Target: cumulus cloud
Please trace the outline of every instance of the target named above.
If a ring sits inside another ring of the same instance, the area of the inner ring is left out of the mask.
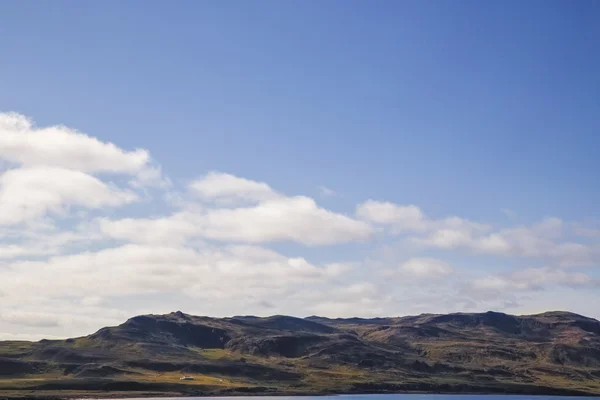
[[[175,296],[185,296],[185,303],[211,305],[212,315],[220,309],[231,315],[243,310],[247,302],[269,301],[281,304],[292,294],[306,287],[316,288],[333,283],[349,271],[349,266],[337,263],[315,265],[301,257],[287,257],[267,248],[252,246],[209,246],[196,250],[184,247],[128,244],[123,246],[78,254],[57,256],[37,261],[14,261],[0,270],[3,294],[3,311],[0,317],[0,324],[19,325],[25,327],[44,327],[47,334],[75,327],[78,333],[84,327],[100,328],[104,324],[113,324],[129,316],[126,312],[108,314],[111,298],[119,298],[119,302],[139,296],[167,296],[161,301],[176,308],[186,308],[180,303],[167,300]],[[145,308],[145,312],[167,311],[162,306],[157,310]],[[82,310],[88,310],[88,317],[97,317],[96,321],[88,320]]]
[[[369,297],[361,297],[363,298],[355,299],[335,300],[329,299],[311,304],[306,307],[311,314],[320,315],[338,316],[343,318],[362,317],[377,317],[383,315],[385,312],[385,305],[381,303],[378,299],[374,299]]]
[[[89,228],[88,224],[84,223],[80,223],[67,230],[60,229],[53,225],[40,224],[34,223],[28,223],[15,226],[0,226],[0,238],[6,243],[0,246],[0,261],[9,259],[55,255],[68,250],[73,250],[93,244],[103,240],[105,236]]]
[[[263,182],[254,181],[229,174],[217,172],[211,172],[200,179],[193,181],[189,184],[189,188],[202,199],[227,203],[232,203],[240,201],[257,202],[268,200],[279,196],[270,186]]]
[[[141,149],[130,151],[123,150],[112,143],[102,141],[62,125],[42,127],[37,127],[28,117],[15,113],[0,113],[0,161],[6,161],[4,170],[0,176],[0,224],[17,224],[44,217],[50,214],[63,216],[70,207],[79,207],[95,209],[121,206],[137,200],[139,196],[132,190],[119,187],[115,183],[104,180],[100,175],[128,176],[130,187],[138,189],[149,185],[161,186],[168,181],[161,176],[160,167],[152,165],[148,151]]]
[[[301,196],[295,197],[285,197],[269,200],[252,207],[229,209],[217,209],[208,211],[201,220],[203,236],[213,239],[227,241],[240,241],[254,243],[282,241],[293,241],[308,245],[324,245],[368,239],[373,231],[368,224],[334,212],[319,207],[312,198]]]
[[[0,321],[1,321],[22,326],[35,327],[57,327],[60,325],[60,321],[56,317],[45,313],[35,312],[10,311],[0,313]]]
[[[378,224],[392,225],[396,231],[422,231],[426,229],[426,217],[418,207],[414,205],[409,205],[403,206],[388,202],[384,202],[369,200],[358,206],[356,211],[358,218]]]
[[[44,336],[86,334],[102,326],[116,324],[135,314],[183,309],[198,314],[227,315],[264,310],[269,313],[301,314],[323,314],[329,316],[379,316],[399,313],[455,311],[458,306],[475,310],[479,307],[501,304],[512,307],[520,300],[500,293],[541,293],[541,289],[556,286],[595,288],[598,281],[589,275],[559,268],[574,265],[592,265],[600,259],[596,228],[549,218],[528,226],[497,227],[455,216],[433,218],[417,206],[370,200],[358,205],[353,215],[322,207],[311,197],[281,193],[265,182],[213,171],[179,188],[173,187],[144,149],[126,150],[64,126],[37,127],[21,114],[0,114],[0,160],[5,162],[0,173],[0,289],[3,304],[0,319],[0,337],[40,338]],[[455,271],[443,259],[427,257],[432,250],[458,251],[461,256],[477,254],[548,259],[555,261],[550,267],[519,270],[474,279],[463,270]],[[315,247],[368,241],[378,231],[386,249],[380,259],[364,260],[350,246],[323,254],[297,246],[278,246],[279,252],[265,246],[283,242]],[[159,200],[148,195],[150,184],[166,189]],[[456,282],[467,281],[464,293],[454,294]],[[388,279],[380,271],[394,268],[391,277],[408,279]],[[144,199],[139,208],[122,207]],[[321,195],[334,195],[330,189],[321,187]],[[350,254],[351,260],[330,261]],[[392,245],[401,236],[402,249]]]
[[[278,194],[265,184],[235,177],[227,174],[211,173],[201,180],[191,184],[191,191],[202,193],[203,198],[212,200],[227,201],[226,206],[219,202],[210,205],[189,207],[168,217],[145,219],[100,220],[100,229],[112,238],[146,243],[182,243],[193,237],[209,239],[226,242],[257,243],[280,242],[295,242],[310,246],[326,245],[365,240],[372,234],[372,228],[368,223],[319,207],[313,199],[303,196],[290,197]],[[240,200],[253,201],[253,204],[231,206],[231,202]]]
[[[600,282],[581,272],[570,272],[560,269],[545,267],[540,268],[530,268],[513,271],[512,273],[499,275],[493,275],[480,278],[474,280],[469,283],[469,288],[477,290],[488,291],[519,290],[540,290],[553,285],[572,287],[589,287],[598,285]]]
[[[128,242],[154,244],[183,244],[191,237],[199,235],[200,226],[195,221],[197,218],[192,214],[184,212],[178,212],[168,217],[148,218],[125,218],[117,220],[112,220],[105,218],[100,218],[96,220],[97,226],[101,232],[111,238]]]
[[[181,247],[137,245],[128,244],[114,248],[109,248],[94,252],[86,252],[72,255],[56,256],[40,261],[16,261],[9,264],[9,268],[0,269],[0,277],[5,295],[19,297],[36,295],[97,297],[186,290],[191,294],[220,287],[226,282],[230,287],[254,287],[273,286],[282,287],[289,284],[313,281],[317,282],[338,276],[346,271],[337,264],[317,266],[300,257],[287,257],[268,249],[251,246],[210,247],[200,250]]]
[[[357,216],[361,219],[369,222],[381,225],[389,226],[393,234],[410,233],[420,233],[429,232],[437,230],[452,230],[458,232],[470,233],[475,232],[485,232],[491,228],[487,225],[471,221],[455,216],[448,217],[440,219],[434,219],[429,217],[418,207],[414,205],[399,205],[394,203],[369,200],[357,206],[356,211]]]
[[[600,260],[600,246],[593,243],[582,243],[566,237],[567,224],[559,218],[549,217],[529,226],[520,226],[508,228],[496,229],[489,225],[454,216],[437,219],[428,217],[416,205],[400,205],[393,203],[370,200],[357,206],[356,214],[360,219],[389,228],[392,234],[404,234],[412,245],[448,250],[463,249],[478,254],[485,254],[509,257],[525,257],[551,259],[561,266],[586,266],[598,264]],[[594,237],[594,231],[577,227],[571,231],[571,236],[581,236]]]
[[[136,201],[138,197],[135,193],[109,185],[90,175],[81,172],[58,167],[25,167],[9,170],[0,175],[0,224],[16,224],[28,220],[41,217],[48,213],[60,214],[69,206],[76,206],[88,208],[115,207]]]
[[[90,173],[106,172],[117,173],[136,174],[145,168],[150,160],[148,152],[142,149],[137,149],[133,151],[124,151],[112,143],[104,142],[64,126],[36,127],[32,121],[25,116],[15,113],[0,113],[0,159],[26,166],[49,166],[65,168]]]
[[[16,258],[23,255],[30,254],[27,248],[20,245],[11,244],[7,245],[0,245],[0,259]]]
[[[402,276],[410,276],[425,279],[438,279],[452,274],[453,270],[446,262],[431,258],[412,258],[400,265],[399,270]]]
[[[8,304],[3,304],[3,310],[0,314],[0,325],[4,327],[0,335],[0,340],[25,340],[58,339],[87,335],[101,327],[119,324],[131,316],[131,312],[106,306],[100,307],[96,304],[85,304],[74,299],[62,298],[50,298],[38,296],[31,296],[27,298],[22,298],[17,306],[9,300]]]
[[[382,292],[380,287],[377,284],[369,282],[362,282],[358,283],[348,283],[335,286],[330,286],[326,291],[318,287],[304,287],[303,290],[294,292],[289,294],[286,299],[287,305],[291,307],[303,309],[306,314],[311,315],[329,316],[346,318],[351,317],[374,317],[384,315],[391,305],[391,297],[386,293]]]
[[[555,218],[548,218],[530,227],[522,227],[499,230],[490,234],[482,235],[475,235],[459,230],[438,230],[433,232],[422,240],[422,243],[445,248],[451,248],[466,247],[478,252],[495,254],[514,255],[519,255],[529,257],[535,257],[546,253],[547,248],[554,244],[554,240],[560,236],[560,232],[562,225],[562,221]],[[456,238],[461,235],[460,240]]]
[[[546,218],[530,226],[502,229],[489,233],[456,229],[441,229],[435,230],[422,237],[413,237],[412,241],[417,244],[445,249],[466,249],[475,253],[496,255],[551,259],[556,261],[557,265],[564,266],[581,266],[594,265],[600,258],[600,251],[592,244],[586,244],[563,240],[564,222],[557,218]]]

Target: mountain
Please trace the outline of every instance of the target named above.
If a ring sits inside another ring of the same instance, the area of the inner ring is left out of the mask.
[[[365,319],[361,318],[333,319],[314,316],[303,318],[278,315],[270,317],[240,316],[229,318],[209,318],[175,312],[165,315],[144,315],[131,318],[119,326],[103,328],[89,336],[64,340],[43,340],[39,342],[0,341],[0,397],[51,396],[103,396],[108,391],[117,396],[265,393],[294,394],[391,392],[411,391],[424,392],[567,394],[600,394],[600,321],[568,312],[550,312],[534,315],[516,316],[493,312],[474,314],[425,314],[417,316]],[[179,380],[184,375],[190,375],[194,380]]]

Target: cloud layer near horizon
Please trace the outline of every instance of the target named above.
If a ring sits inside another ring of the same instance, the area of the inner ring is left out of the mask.
[[[32,120],[16,113],[0,113],[0,296],[3,306],[0,316],[0,338],[37,338],[86,334],[105,325],[118,323],[133,314],[178,310],[207,315],[260,314],[326,315],[335,317],[393,315],[432,312],[503,310],[518,312],[541,311],[544,304],[551,308],[568,308],[593,314],[588,300],[599,286],[596,269],[600,260],[600,230],[586,221],[565,221],[558,217],[544,217],[531,224],[517,224],[515,212],[508,213],[511,225],[500,226],[453,215],[433,217],[416,205],[363,198],[349,214],[321,206],[311,195],[283,193],[264,181],[216,171],[197,171],[197,178],[175,187],[146,149],[127,150],[64,126],[36,127]],[[335,204],[338,194],[315,183],[315,191],[329,198],[327,204]],[[141,209],[154,210],[140,216]]]

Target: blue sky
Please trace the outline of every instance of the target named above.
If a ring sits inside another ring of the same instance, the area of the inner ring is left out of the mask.
[[[252,245],[288,258],[303,258],[317,269],[334,262],[352,264],[346,270],[303,285],[364,291],[362,306],[345,304],[339,299],[301,299],[274,307],[199,307],[190,311],[206,314],[275,313],[344,315],[353,308],[365,315],[482,310],[492,308],[512,312],[531,312],[560,307],[590,314],[585,298],[596,293],[600,255],[599,234],[600,58],[598,51],[600,5],[593,1],[439,2],[398,1],[181,2],[145,1],[83,3],[73,1],[4,3],[0,7],[0,45],[4,50],[0,67],[0,112],[12,112],[36,122],[25,130],[63,125],[123,150],[123,160],[135,149],[145,149],[151,157],[135,167],[124,167],[108,176],[101,169],[66,160],[74,154],[52,141],[56,132],[41,129],[49,140],[15,138],[15,120],[5,116],[5,141],[0,143],[5,199],[14,199],[14,183],[33,167],[48,175],[39,182],[76,179],[52,166],[82,172],[139,198],[94,204],[71,191],[61,192],[60,201],[19,219],[5,217],[1,244],[26,247],[32,224],[43,222],[61,234],[86,232],[86,245],[57,244],[48,250],[0,259],[0,272],[15,274],[27,262],[47,262],[50,270],[78,252],[120,249],[137,241],[96,227],[99,218],[117,220],[167,218],[184,210],[198,216],[208,209],[231,210],[243,196],[244,206],[273,200],[263,192],[258,199],[250,182],[262,182],[288,200],[300,195],[313,200],[317,208],[368,226],[369,234],[340,220],[327,232],[329,218],[317,212],[316,225],[298,227],[293,210],[281,211],[276,221],[240,220],[236,232],[261,224],[277,224],[278,232],[252,232],[252,237],[218,231],[189,234],[172,246],[204,256],[204,246]],[[89,300],[49,293],[47,298],[65,307],[83,300],[108,322],[121,320],[126,314],[183,308],[190,302],[182,286],[169,289],[125,290]],[[97,328],[83,318],[35,310],[43,325],[24,328],[18,321],[33,320],[32,311],[0,284],[0,291],[16,305],[0,316],[0,334],[61,335]],[[463,299],[442,309],[434,296],[425,296],[422,308],[409,306],[419,294],[398,295],[387,279],[394,274],[400,285],[419,277],[418,288]],[[105,146],[84,142],[91,162],[113,162]],[[483,302],[471,291],[474,279],[478,286],[497,291],[497,303]],[[260,303],[283,294],[263,288],[243,295]],[[192,194],[194,181],[227,188],[226,193],[200,191],[200,200]],[[161,167],[154,182],[131,186],[130,178]],[[320,229],[340,239],[310,241]],[[449,228],[470,236],[448,243]],[[511,246],[486,247],[499,234]],[[424,271],[445,276],[444,282],[424,278]],[[414,204],[424,216],[416,222],[409,206]],[[453,215],[462,219],[461,228],[444,221]],[[559,256],[531,256],[560,248]],[[375,298],[374,293],[396,293],[389,299]],[[66,152],[50,160],[47,155],[57,149]],[[465,228],[466,221],[487,226]],[[546,282],[533,288],[532,280]],[[31,139],[43,144],[31,147]]]

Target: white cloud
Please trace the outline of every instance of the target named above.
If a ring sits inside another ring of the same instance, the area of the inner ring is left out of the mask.
[[[337,195],[337,193],[333,190],[327,187],[323,186],[319,186],[319,190],[321,194],[322,195],[328,197],[332,197]]]
[[[207,238],[226,241],[237,241],[253,243],[284,241],[293,241],[308,245],[323,245],[368,239],[372,232],[372,228],[364,222],[355,220],[349,217],[320,208],[313,200],[307,197],[299,196],[295,197],[283,197],[266,201],[252,207],[229,209],[217,209],[208,211],[200,220],[202,235]]]
[[[151,158],[146,150],[139,149],[132,151],[125,151],[110,143],[102,142],[97,139],[63,126],[53,126],[41,128],[35,127],[32,121],[22,115],[14,113],[0,113],[0,158],[13,163],[28,166],[49,166],[65,168],[89,173],[106,172],[117,173],[136,174],[144,169],[148,164]]]
[[[124,150],[111,143],[102,141],[62,125],[42,127],[36,127],[32,121],[23,115],[15,113],[0,113],[0,161],[7,161],[6,168],[0,175],[0,225],[15,224],[64,215],[73,207],[96,209],[120,206],[138,200],[138,195],[132,191],[117,186],[94,175],[104,173],[118,174],[132,176],[130,184],[137,189],[152,185],[160,186],[169,181],[161,177],[160,167],[151,165],[151,161],[148,151],[141,149],[130,151]],[[11,247],[11,252],[16,256],[17,248]],[[30,250],[20,254],[32,253]]]
[[[413,242],[417,244],[445,249],[468,249],[475,253],[496,255],[551,259],[556,261],[557,265],[564,266],[582,266],[593,265],[600,260],[600,250],[592,245],[573,242],[563,240],[564,222],[557,218],[546,218],[530,226],[525,226],[503,229],[490,233],[457,229],[441,229],[435,230],[424,236],[411,238]]]
[[[475,289],[487,291],[490,290],[494,291],[498,290],[517,289],[525,289],[528,287],[526,283],[514,282],[510,279],[506,277],[496,276],[486,276],[488,277],[479,278],[473,281],[469,286]]]
[[[129,183],[133,188],[140,189],[151,187],[158,188],[166,190],[171,188],[172,184],[171,180],[163,175],[161,167],[152,167],[148,166],[137,173],[134,178]]]
[[[62,214],[67,206],[76,206],[88,208],[115,207],[136,201],[138,197],[135,193],[111,186],[94,177],[81,172],[57,167],[27,167],[9,170],[0,175],[0,224],[14,224],[41,217],[49,213],[54,214]]]
[[[582,287],[598,285],[598,281],[583,273],[577,272],[568,272],[561,269],[544,267],[540,268],[529,268],[521,270],[516,270],[509,274],[499,275],[494,275],[476,279],[469,284],[469,287],[476,290],[490,291],[519,290],[540,290],[550,285],[555,285],[573,287]]]
[[[208,247],[198,251],[188,248],[178,247],[137,245],[129,244],[120,247],[63,256],[56,256],[43,261],[17,261],[9,264],[9,268],[0,269],[0,280],[4,294],[16,299],[34,295],[100,297],[186,290],[193,295],[198,290],[222,290],[223,283],[227,282],[229,290],[234,286],[239,287],[283,286],[295,283],[326,280],[337,277],[346,271],[337,264],[315,266],[300,257],[295,258],[285,257],[271,250],[253,246]]]
[[[342,288],[338,291],[344,295],[355,296],[372,296],[377,294],[377,289],[376,285],[370,282],[358,282]]]
[[[545,259],[557,266],[567,267],[600,265],[600,243],[582,243],[573,239],[573,236],[595,237],[595,230],[583,229],[581,225],[575,224],[573,229],[567,230],[572,224],[567,224],[557,217],[549,217],[529,226],[521,226],[499,229],[494,229],[489,225],[454,216],[438,219],[429,218],[415,205],[398,205],[393,203],[370,200],[358,205],[356,212],[357,216],[362,219],[389,228],[389,232],[396,235],[404,235],[410,245],[427,248],[450,250],[464,249],[476,254],[484,254],[508,257],[521,257]]]
[[[188,238],[199,235],[199,228],[201,227],[194,222],[196,217],[185,212],[179,212],[169,217],[149,218],[126,218],[118,220],[112,220],[105,218],[101,218],[96,221],[101,232],[111,238],[135,243],[164,244],[184,244]]]
[[[0,315],[0,324],[3,328],[3,332],[0,332],[0,340],[25,340],[58,339],[87,335],[104,326],[111,326],[121,323],[131,316],[131,311],[111,308],[106,306],[102,307],[92,304],[85,304],[74,299],[33,296],[21,299],[18,305],[10,304],[3,304],[3,311]],[[8,299],[7,303],[11,303],[11,299]]]
[[[411,258],[399,267],[399,271],[402,276],[410,276],[425,279],[438,279],[449,275],[453,273],[452,268],[446,263],[440,260],[429,258]]]
[[[59,254],[64,251],[78,247],[91,245],[104,239],[104,236],[93,230],[85,223],[76,224],[68,230],[63,230],[59,229],[53,225],[40,224],[35,221],[9,227],[0,227],[0,238],[8,243],[4,245],[0,245],[0,260],[31,257],[36,257]]]
[[[45,313],[35,312],[11,311],[0,313],[0,321],[6,322],[10,324],[14,324],[22,326],[37,327],[57,327],[60,325],[60,321],[54,316],[49,315]]]
[[[452,229],[441,229],[431,233],[428,238],[423,240],[419,239],[415,240],[418,243],[424,243],[436,247],[446,249],[450,249],[468,245],[472,240],[471,234],[468,232]]]
[[[278,197],[278,194],[265,183],[250,180],[225,173],[215,172],[210,172],[201,179],[194,181],[189,184],[189,188],[202,199],[226,203],[233,203],[241,201],[250,202],[260,202]]]
[[[56,254],[59,252],[59,248],[45,243],[33,242],[25,242],[21,244],[16,244],[0,245],[0,260],[7,259],[12,259],[30,256],[31,257],[48,255],[52,254]]]
[[[15,258],[23,255],[30,254],[27,248],[22,246],[13,244],[7,245],[0,245],[0,259],[4,259]]]
[[[286,300],[287,305],[296,308],[303,309],[306,315],[315,315],[346,318],[351,317],[373,317],[385,315],[386,311],[390,309],[390,296],[386,293],[382,293],[381,288],[377,284],[373,283],[362,282],[360,283],[348,283],[335,286],[331,286],[326,290],[308,286],[299,291],[289,294]]]
[[[58,339],[62,339],[65,337],[63,336],[48,335],[37,333],[18,333],[0,332],[0,340],[15,341],[37,341],[42,339],[51,340]]]
[[[360,317],[366,318],[373,317],[378,317],[385,314],[385,304],[383,304],[377,299],[366,297],[362,297],[358,299],[322,300],[324,301],[316,302],[307,307],[309,313],[322,316],[333,316],[345,318]]]
[[[401,206],[388,202],[381,202],[372,200],[368,200],[358,206],[356,212],[358,217],[366,221],[380,224],[393,225],[397,231],[421,231],[426,229],[426,218],[420,209],[414,205]]]
[[[68,335],[87,333],[104,325],[117,323],[137,312],[126,304],[137,296],[151,295],[155,299],[167,304],[173,309],[186,308],[180,303],[168,299],[177,296],[186,299],[185,303],[198,304],[197,299],[212,311],[203,311],[215,315],[219,309],[231,316],[247,309],[249,302],[258,303],[266,301],[277,304],[284,302],[290,295],[307,287],[316,288],[332,283],[348,272],[349,267],[342,264],[329,264],[315,265],[301,257],[287,257],[269,249],[253,246],[208,246],[198,250],[181,247],[127,244],[123,246],[78,254],[52,257],[42,261],[15,261],[0,269],[0,286],[2,290],[3,311],[0,315],[0,325],[6,333],[9,326],[18,326],[22,329],[44,328],[45,334],[68,331]],[[117,299],[123,309],[118,313],[110,311],[111,299]],[[146,312],[161,312],[162,305],[159,309],[146,308]]]
[[[227,174],[211,173],[204,179],[193,184],[192,191],[203,193],[203,198],[217,200],[216,204],[205,205],[200,207],[196,204],[185,204],[185,209],[170,216],[151,219],[100,220],[100,229],[112,238],[140,243],[182,243],[191,238],[202,238],[228,242],[248,243],[295,242],[310,246],[316,246],[367,240],[373,231],[371,226],[365,222],[319,207],[313,199],[303,196],[288,197],[278,194],[265,184],[235,177]],[[232,203],[241,200],[251,201],[255,203],[232,207]]]
[[[19,114],[0,114],[0,161],[7,161],[0,173],[0,294],[2,301],[0,337],[34,338],[86,334],[102,326],[116,324],[135,314],[183,309],[200,314],[227,315],[266,310],[270,313],[295,314],[324,314],[328,316],[379,316],[397,313],[456,311],[457,306],[477,310],[490,306],[514,307],[524,296],[543,293],[540,289],[551,287],[597,288],[597,279],[559,266],[591,265],[600,260],[600,251],[596,231],[551,217],[532,225],[499,228],[455,216],[436,218],[427,215],[417,206],[369,200],[357,206],[355,216],[322,207],[309,197],[281,193],[266,183],[213,171],[183,188],[174,188],[145,150],[128,151],[63,126],[38,128]],[[464,268],[455,272],[444,260],[425,257],[430,249],[465,250],[460,255],[487,254],[510,257],[534,257],[553,260],[552,268],[532,268],[475,279]],[[369,240],[377,227],[384,250],[372,260],[355,260],[364,248],[333,249],[324,256],[321,251],[286,245],[282,254],[262,245],[278,242],[298,243],[308,246],[323,246]],[[106,213],[141,198],[148,199],[137,208],[121,208],[117,217]],[[159,202],[150,195],[149,184],[166,189]],[[467,294],[455,295],[456,283],[470,279]],[[339,262],[323,262],[341,255],[356,258]],[[332,190],[321,186],[321,195],[334,195]],[[404,239],[398,247],[390,243],[400,236]],[[381,271],[397,265],[390,276]]]
[[[97,296],[86,296],[81,299],[81,305],[86,306],[97,306],[101,305],[104,301],[103,297]]]
[[[429,232],[437,230],[452,230],[469,234],[476,232],[484,232],[490,229],[489,225],[474,222],[454,216],[438,219],[432,219],[425,215],[420,208],[414,205],[399,205],[394,203],[369,200],[357,206],[356,213],[360,219],[374,223],[391,227],[392,234],[411,233],[420,233]]]
[[[527,257],[553,259],[559,266],[586,266],[600,263],[600,245],[565,240],[566,225],[560,218],[548,217],[530,226],[521,226],[494,230],[491,226],[454,216],[438,219],[433,219],[427,216],[415,205],[402,206],[393,203],[370,200],[359,205],[356,211],[358,217],[369,222],[389,227],[392,234],[407,236],[410,244],[448,250],[465,249],[478,254],[486,254],[510,257]],[[576,229],[572,233],[594,238],[595,231]]]

